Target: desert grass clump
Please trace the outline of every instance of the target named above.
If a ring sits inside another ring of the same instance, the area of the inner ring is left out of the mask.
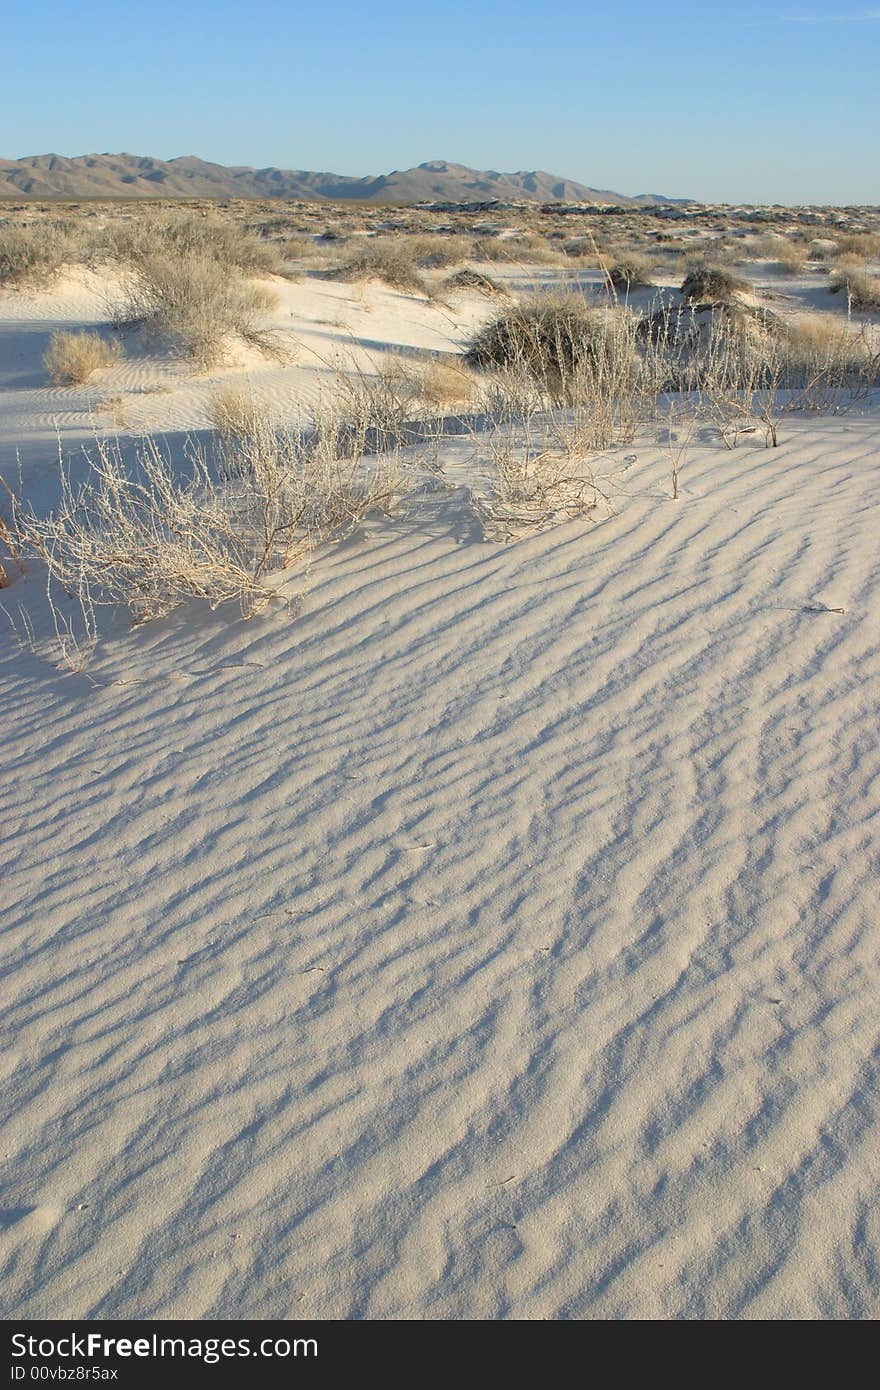
[[[802,274],[807,267],[808,257],[806,248],[801,244],[788,242],[784,247],[780,248],[772,263],[779,273],[790,275]]]
[[[562,240],[559,244],[559,249],[565,258],[576,263],[581,266],[596,266],[601,260],[607,262],[609,258],[603,258],[597,247],[595,238],[587,236],[576,236]]]
[[[681,287],[681,293],[685,300],[692,303],[732,304],[739,295],[747,289],[747,283],[723,267],[706,265],[694,268],[686,277]]]
[[[113,314],[118,327],[142,325],[151,333],[168,341],[174,353],[191,358],[198,367],[208,369],[224,359],[230,338],[238,338],[263,351],[278,351],[278,342],[269,331],[259,326],[259,319],[277,303],[276,295],[265,286],[246,282],[233,275],[213,258],[192,253],[177,258],[162,252],[141,258],[130,276],[126,297]]]
[[[49,345],[43,356],[43,362],[54,385],[84,385],[96,370],[110,367],[116,364],[122,355],[121,344],[115,340],[107,340],[96,333],[84,332],[69,332],[59,330],[52,334]]]
[[[209,402],[209,412],[212,426],[222,440],[229,441],[251,438],[266,430],[269,425],[267,406],[253,390],[233,384],[220,388],[212,393]]]
[[[810,315],[788,323],[775,317],[769,328],[753,319],[723,315],[714,317],[709,336],[691,363],[690,388],[697,392],[701,405],[716,422],[724,444],[733,449],[742,433],[762,433],[766,447],[777,446],[780,421],[794,412],[836,413],[863,396],[880,378],[880,353],[866,331],[856,332],[850,324],[834,326],[832,316]]]
[[[406,294],[428,295],[428,289],[412,251],[404,242],[389,238],[367,239],[345,262],[328,272],[331,278],[354,282],[374,279]]]
[[[837,352],[841,345],[848,345],[853,352],[860,351],[864,341],[834,314],[817,311],[802,313],[784,323],[784,338],[792,349],[810,356],[823,356]]]
[[[282,268],[272,273],[280,274],[289,279],[293,277],[294,273],[291,268],[290,262],[306,262],[316,260],[322,253],[313,238],[307,236],[294,234],[277,238],[268,243],[278,252],[278,260]]]
[[[625,293],[652,285],[652,265],[646,257],[634,254],[622,256],[611,264],[606,273],[607,281],[614,290]]]
[[[74,245],[69,233],[63,228],[50,222],[39,222],[20,227],[9,225],[0,227],[0,286],[15,287],[43,287],[52,281],[74,254]]]
[[[880,276],[872,274],[865,270],[850,268],[844,268],[833,272],[829,282],[830,293],[845,293],[851,307],[860,311],[870,311],[880,308]]]
[[[860,331],[848,321],[841,322],[836,316],[817,312],[802,315],[786,323],[777,346],[781,368],[781,384],[795,392],[798,408],[811,411],[840,408],[842,391],[858,394],[875,385],[880,377],[880,354],[864,330]]]
[[[450,408],[465,405],[473,405],[479,398],[479,386],[473,375],[462,362],[432,358],[411,369],[411,378],[417,397],[431,407]]]

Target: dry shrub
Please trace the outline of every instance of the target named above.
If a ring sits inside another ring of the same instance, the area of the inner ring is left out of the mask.
[[[796,412],[837,412],[861,397],[880,380],[880,352],[870,344],[867,334],[842,325],[837,334],[818,324],[819,314],[788,324],[775,317],[769,330],[754,319],[716,314],[709,337],[691,362],[690,389],[697,391],[718,425],[724,444],[733,448],[744,429],[763,434],[765,445],[776,445],[781,417]]]
[[[735,301],[738,295],[747,289],[747,283],[721,266],[696,266],[686,277],[681,287],[681,293],[686,300],[693,303],[729,304]]]
[[[738,263],[743,255],[741,239],[732,240],[717,236],[710,236],[705,243],[698,255],[693,268],[701,268],[707,265],[717,268],[728,268]]]
[[[25,286],[42,287],[49,283],[69,261],[74,253],[74,243],[69,233],[57,224],[43,222],[20,227],[8,225],[0,227],[0,286]]]
[[[317,254],[318,250],[313,236],[309,235],[306,229],[292,223],[289,217],[278,216],[247,223],[241,230],[264,247],[268,244],[269,252],[282,262],[307,259]],[[286,268],[279,272],[286,273]]]
[[[393,239],[378,238],[365,241],[346,261],[329,272],[331,278],[353,282],[371,279],[379,280],[390,287],[406,293],[427,295],[428,290],[411,249],[404,243]]]
[[[880,276],[873,275],[863,269],[843,268],[833,273],[830,279],[829,286],[831,293],[845,293],[851,306],[858,310],[872,310],[880,308]]]
[[[116,255],[138,267],[158,256],[216,262],[218,266],[235,269],[248,276],[253,277],[285,273],[285,263],[276,245],[269,241],[255,237],[234,223],[214,217],[205,218],[186,214],[164,219],[146,218],[115,232],[112,239]]]
[[[560,250],[565,257],[583,266],[595,266],[604,258],[597,248],[597,244],[594,237],[588,236],[575,236],[562,241],[560,245]]]
[[[774,259],[773,264],[780,273],[795,275],[802,273],[805,269],[808,261],[806,248],[800,245],[789,243]]]
[[[526,408],[496,417],[487,430],[483,424],[470,426],[478,482],[471,494],[472,504],[487,540],[512,541],[532,530],[594,512],[602,503],[610,510],[609,479],[599,475],[592,457],[597,446],[594,427],[587,423],[588,409],[578,426],[578,411],[543,411]]]
[[[751,309],[746,306],[694,306],[680,309],[668,304],[641,321],[648,374],[667,391],[694,392],[713,402],[713,411],[747,418],[756,392],[791,392],[785,410],[842,410],[848,400],[856,399],[880,377],[880,354],[867,333],[830,314],[812,313],[788,320],[763,308]]]
[[[117,445],[99,441],[88,456],[89,474],[78,490],[62,471],[60,506],[51,516],[40,516],[30,508],[18,508],[16,530],[30,550],[46,562],[50,578],[78,599],[85,614],[96,604],[125,604],[136,623],[156,618],[194,597],[215,605],[237,599],[245,616],[262,610],[274,596],[270,575],[305,560],[319,544],[345,533],[371,512],[390,510],[408,485],[397,457],[368,460],[338,455],[334,433],[281,434],[267,427],[227,448],[218,471],[198,452],[175,461],[157,441],[148,437],[138,452],[136,467],[130,472]]]
[[[843,257],[852,257],[863,263],[880,256],[880,234],[874,233],[855,233],[842,236],[838,238],[832,255],[834,258]]]
[[[334,436],[337,451],[348,456],[367,451],[384,452],[412,442],[418,431],[413,421],[414,382],[410,371],[397,359],[372,372],[367,372],[358,367],[336,370],[332,397],[323,404],[319,412],[320,429],[326,437]]]
[[[368,372],[357,366],[337,369],[331,396],[319,412],[322,430],[328,435],[334,430],[338,452],[348,455],[359,452],[381,452],[416,444],[437,445],[436,411],[475,403],[481,396],[480,384],[471,374],[460,359],[403,359],[395,358]]]
[[[9,559],[13,561],[20,570],[21,568],[20,549],[13,532],[12,528],[0,513],[0,543],[3,547]],[[0,588],[8,587],[9,581],[4,565],[0,562]]]
[[[472,243],[471,254],[472,258],[479,261],[520,265],[525,264],[557,264],[564,258],[562,254],[549,246],[543,236],[535,233],[529,233],[519,236],[481,236]]]
[[[657,393],[652,363],[639,354],[636,337],[637,319],[628,309],[588,304],[579,295],[551,296],[537,297],[500,316],[480,333],[464,361],[487,370],[483,391],[483,407],[498,428],[506,424],[515,430],[540,416],[547,440],[539,452],[580,458],[616,443],[631,442],[639,424],[654,408]]]
[[[467,259],[468,251],[468,243],[463,237],[448,235],[427,235],[413,237],[406,243],[406,247],[417,266],[423,269],[441,269],[456,265]]]
[[[279,273],[284,275],[288,278],[294,278],[289,262],[301,262],[314,261],[324,256],[322,249],[312,237],[300,235],[280,238],[279,242],[273,243],[278,246],[279,254],[283,256],[284,268]]]
[[[502,541],[514,540],[533,530],[589,513],[597,508],[603,495],[589,471],[578,471],[576,460],[567,449],[533,448],[530,440],[497,431],[482,441],[480,454],[488,456],[491,471],[488,494],[477,490],[472,495],[472,502],[486,539]]]
[[[780,272],[788,274],[796,274],[803,271],[808,261],[808,247],[802,242],[796,242],[783,235],[777,234],[768,234],[757,239],[753,248],[758,258],[768,261]]]
[[[273,290],[237,279],[212,258],[193,253],[177,259],[161,252],[141,258],[130,276],[126,299],[113,315],[118,326],[143,325],[169,342],[173,351],[192,358],[199,367],[209,368],[225,358],[229,339],[237,337],[264,351],[280,351],[272,333],[259,327],[259,318],[278,302]]]
[[[777,348],[780,368],[780,385],[808,393],[800,403],[804,408],[819,409],[832,401],[836,394],[847,388],[851,390],[875,385],[880,375],[880,353],[869,342],[865,333],[831,315],[816,312],[802,315],[786,323]]]
[[[606,272],[607,282],[616,290],[626,293],[652,285],[652,265],[646,257],[632,254],[616,259]]]
[[[443,283],[442,288],[445,292],[468,291],[474,291],[488,298],[508,298],[508,292],[488,275],[471,267],[465,267],[446,278]]]
[[[810,259],[816,261],[827,261],[834,258],[838,253],[838,242],[834,239],[823,237],[817,237],[810,241],[808,249]]]
[[[464,358],[468,365],[485,369],[514,370],[532,379],[551,399],[565,401],[582,386],[584,376],[614,380],[622,385],[628,374],[635,371],[637,363],[634,344],[634,324],[628,315],[588,304],[580,295],[538,295],[502,312],[479,332]]]
[[[52,334],[49,345],[42,359],[54,385],[85,384],[96,370],[113,366],[122,356],[121,344],[117,341],[104,339],[96,333],[84,332],[70,332],[58,330]]]

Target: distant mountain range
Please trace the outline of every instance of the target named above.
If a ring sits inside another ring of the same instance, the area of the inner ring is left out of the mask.
[[[427,162],[411,169],[360,178],[327,173],[271,168],[229,167],[186,156],[167,161],[122,153],[65,157],[52,154],[0,161],[0,197],[48,199],[57,197],[75,199],[111,197],[276,198],[304,200],[353,200],[400,203],[434,202],[524,201],[633,205],[689,201],[645,194],[632,198],[607,190],[597,189],[541,171],[507,173],[477,170],[440,160]]]

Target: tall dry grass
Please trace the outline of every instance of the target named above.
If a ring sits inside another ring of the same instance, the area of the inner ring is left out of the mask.
[[[97,370],[111,367],[119,361],[122,355],[122,347],[118,341],[102,338],[99,334],[90,332],[72,332],[57,330],[51,336],[49,345],[43,356],[43,362],[54,385],[85,384]]]
[[[407,375],[417,399],[429,408],[441,408],[449,411],[456,407],[471,408],[477,405],[482,397],[481,386],[473,371],[469,370],[463,361],[431,358],[423,361],[408,364]]]

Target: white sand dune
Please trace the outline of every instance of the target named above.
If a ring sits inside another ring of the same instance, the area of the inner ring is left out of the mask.
[[[779,449],[698,447],[688,457],[681,501],[670,501],[661,457],[641,451],[616,515],[596,526],[576,521],[504,549],[482,542],[460,491],[415,500],[409,515],[327,552],[316,564],[302,612],[250,621],[192,612],[105,640],[86,676],[61,677],[7,641],[0,668],[6,749],[0,798],[6,1018],[2,1289],[7,1316],[668,1317],[875,1317],[878,1310],[877,1018],[880,605],[880,427],[877,412],[786,424]],[[36,578],[10,592],[29,603]]]
[[[266,321],[291,360],[280,363],[243,346],[231,347],[229,360],[210,372],[194,373],[190,364],[169,358],[160,346],[142,342],[137,335],[125,335],[125,357],[114,367],[97,372],[87,386],[49,386],[42,358],[54,330],[92,329],[108,322],[111,307],[123,294],[118,274],[81,269],[65,274],[49,293],[5,292],[0,293],[0,468],[9,468],[16,450],[45,456],[59,431],[68,444],[93,438],[96,430],[114,430],[121,414],[126,431],[192,432],[210,426],[212,397],[219,388],[234,384],[252,392],[279,421],[301,420],[323,392],[333,389],[336,372],[354,368],[368,373],[407,354],[447,354],[460,351],[488,310],[483,296],[458,293],[449,304],[416,299],[376,283],[353,285],[312,278],[291,282],[275,277],[268,285],[280,301]]]
[[[290,359],[281,363],[242,346],[230,345],[229,360],[209,372],[194,372],[190,364],[170,358],[160,344],[150,344],[131,334],[124,335],[125,356],[116,366],[97,372],[85,387],[51,387],[42,360],[53,330],[107,327],[112,306],[124,297],[120,276],[106,267],[98,270],[82,267],[65,273],[48,293],[0,291],[0,469],[8,473],[19,453],[40,472],[42,459],[53,458],[59,432],[68,448],[92,440],[96,432],[196,432],[211,426],[211,401],[218,390],[231,385],[250,391],[278,422],[301,422],[323,394],[333,391],[337,372],[355,369],[369,374],[394,361],[414,356],[458,354],[495,307],[479,294],[455,293],[448,302],[411,297],[375,282],[354,285],[310,276],[292,282],[276,277],[266,284],[278,298],[277,308],[265,319]],[[774,310],[793,317],[805,309],[820,307],[844,318],[846,303],[830,295],[819,272],[793,279],[770,273],[758,262],[754,276],[759,291],[770,295]],[[492,277],[515,293],[536,288],[551,290],[578,284],[586,294],[601,296],[601,272],[503,264],[492,268]],[[671,283],[633,292],[629,302],[642,309],[671,289]]]
[[[779,449],[698,442],[685,457],[679,502],[669,498],[668,460],[650,444],[635,445],[607,520],[570,522],[506,548],[486,543],[468,502],[469,448],[452,442],[441,462],[457,486],[413,496],[403,512],[318,556],[301,606],[249,621],[193,608],[136,631],[111,618],[86,675],[62,675],[16,641],[0,613],[0,688],[5,746],[0,784],[4,1111],[0,1164],[0,1305],[6,1316],[91,1317],[870,1318],[880,1313],[877,1147],[880,745],[880,400],[838,419],[785,420]],[[5,295],[0,306],[0,463],[20,457],[27,490],[51,505],[56,425],[67,451],[89,436],[102,400],[122,394],[132,429],[204,429],[216,385],[248,380],[279,415],[295,416],[331,379],[334,352],[367,366],[390,353],[457,350],[487,306],[464,297],[449,308],[317,280],[283,287],[277,320],[299,344],[292,366],[242,359],[205,378],[146,350],[77,389],[48,387],[39,361],[50,330],[106,320],[105,284],[82,272],[40,297]],[[2,594],[9,612],[30,611],[39,640],[47,625],[37,568]]]

